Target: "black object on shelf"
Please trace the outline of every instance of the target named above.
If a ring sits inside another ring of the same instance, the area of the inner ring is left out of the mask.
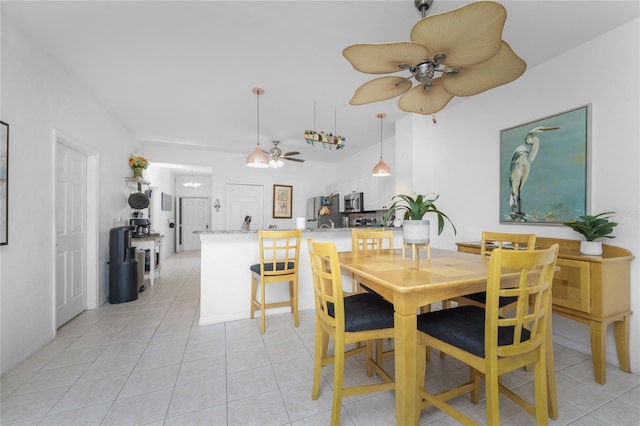
[[[136,256],[136,248],[131,246],[131,235],[136,226],[121,226],[110,229],[109,250],[109,303],[114,304],[132,301],[138,299],[138,276],[137,272],[138,262]]]

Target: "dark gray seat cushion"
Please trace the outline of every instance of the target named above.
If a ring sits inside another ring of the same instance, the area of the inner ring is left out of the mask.
[[[486,292],[479,292],[471,294],[463,296],[465,297],[483,304],[486,304]],[[508,297],[499,297],[499,306],[502,307],[510,304],[517,301],[517,297],[513,296]]]
[[[393,305],[380,297],[369,293],[360,293],[344,298],[345,322],[345,331],[352,332],[390,328],[394,328],[394,312]],[[328,305],[329,316],[335,317],[333,302]]]
[[[250,266],[250,270],[256,274],[260,274],[261,272],[260,268],[260,264],[255,264]],[[277,262],[276,265],[276,270],[284,270],[285,268],[285,262]],[[269,272],[273,271],[273,263],[265,263],[264,268],[265,266],[265,271],[269,271]],[[294,262],[288,262],[288,269],[290,269],[294,268]]]
[[[468,305],[459,307],[430,312],[419,315],[417,326],[418,330],[480,357],[485,357],[485,309]],[[499,327],[498,334],[498,346],[513,344],[514,327]],[[530,336],[528,330],[524,329],[522,334],[521,341],[529,340]]]

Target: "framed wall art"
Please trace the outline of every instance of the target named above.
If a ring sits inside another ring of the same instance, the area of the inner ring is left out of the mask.
[[[8,245],[8,165],[9,131],[9,126],[7,123],[0,121],[0,245]]]
[[[292,193],[293,187],[289,185],[283,185],[273,184],[273,218],[292,218]]]
[[[589,166],[590,124],[591,104],[576,108],[506,129],[500,131],[500,223],[560,224],[587,213],[589,198]]]
[[[173,202],[173,198],[172,195],[162,192],[161,197],[161,210],[164,211],[172,211]]]

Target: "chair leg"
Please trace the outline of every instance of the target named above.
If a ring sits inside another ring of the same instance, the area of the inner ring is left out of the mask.
[[[257,285],[257,281],[254,275],[252,275],[251,280],[251,299],[250,314],[250,318],[252,319],[254,318],[255,310],[256,291]]]
[[[426,376],[426,363],[428,359],[429,348],[422,344],[418,344],[417,351],[418,366],[416,374],[418,381],[418,391],[419,393],[423,390]],[[418,404],[417,410],[418,408],[417,418],[420,418],[421,404]]]
[[[471,393],[471,401],[474,405],[478,404],[479,400],[480,390],[480,375],[476,369],[470,367],[470,382],[472,382],[473,386]]]
[[[292,296],[292,311],[294,318],[294,327],[298,328],[299,324],[298,299],[298,285],[297,281],[292,281],[290,284],[290,289]]]
[[[486,404],[486,425],[499,425],[499,384],[497,374],[493,374],[489,371],[486,371],[484,377],[485,382]],[[496,365],[496,371],[497,369],[497,363]]]
[[[547,396],[546,357],[543,344],[538,362],[534,363],[534,386],[535,402],[536,424],[546,426],[548,423],[548,411]]]
[[[319,324],[319,320],[316,318],[315,331],[315,340],[314,363],[313,385],[312,388],[312,399],[317,400],[319,396],[319,387],[321,375],[322,360],[326,355],[326,351],[324,341],[327,339],[323,339],[324,335],[324,332]]]
[[[344,341],[342,336],[335,336],[337,337],[334,341],[334,381],[332,406],[331,425],[336,426],[340,425],[341,403],[343,392],[344,369],[345,357],[344,353],[345,349]],[[369,343],[368,346],[370,348]]]
[[[265,306],[266,305],[265,300],[265,292],[266,294],[265,287],[266,287],[264,281],[261,280],[261,305],[260,303],[261,311],[261,323],[260,327],[261,333],[263,333],[264,335],[265,329],[265,309],[266,311]]]

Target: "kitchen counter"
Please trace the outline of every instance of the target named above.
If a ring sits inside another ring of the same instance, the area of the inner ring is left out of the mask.
[[[340,232],[349,231],[349,232],[353,229],[375,229],[396,230],[400,230],[403,228],[387,227],[351,227],[347,228],[309,228],[303,229],[303,232],[310,232],[314,233],[319,232]],[[208,230],[204,231],[194,231],[194,234],[257,234],[258,230],[251,230],[247,231],[241,230]],[[278,230],[288,230],[286,229],[275,229]]]
[[[249,266],[259,262],[259,255],[257,231],[244,231],[238,230],[226,231],[218,230],[198,232],[201,243],[201,280],[200,315],[199,324],[203,325],[248,318],[250,317],[249,309],[251,294]],[[330,241],[335,243],[338,251],[351,251],[351,228],[303,230],[299,258],[300,265],[299,276],[299,310],[314,309],[313,288],[306,237],[310,236],[314,241]],[[288,298],[288,284],[276,284],[270,285],[266,296],[267,302]],[[402,228],[389,228],[394,230],[394,248],[402,248]],[[288,312],[288,307],[269,309],[266,315]],[[346,290],[351,290],[351,278],[343,274],[343,283]]]

